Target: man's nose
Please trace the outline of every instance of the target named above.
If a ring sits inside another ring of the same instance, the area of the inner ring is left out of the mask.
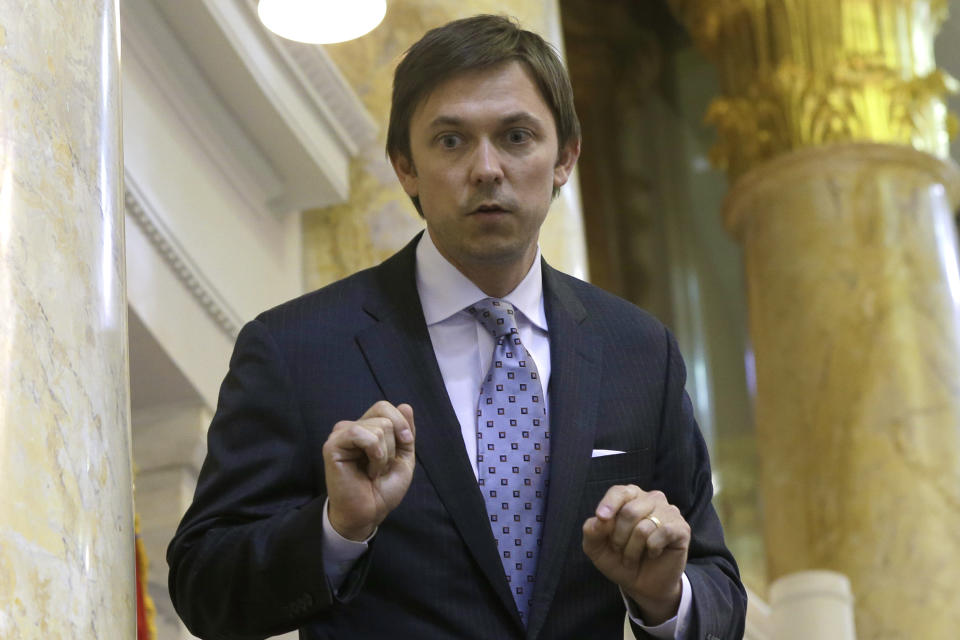
[[[478,184],[491,182],[498,183],[503,179],[503,172],[497,147],[488,140],[481,140],[477,146],[472,158],[471,175],[471,181]]]

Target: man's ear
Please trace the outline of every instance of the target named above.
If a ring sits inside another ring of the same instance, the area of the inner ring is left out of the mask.
[[[579,138],[568,142],[560,148],[556,165],[554,171],[554,190],[559,189],[567,182],[580,154],[581,142]]]
[[[409,197],[413,198],[419,196],[419,190],[416,170],[411,159],[399,152],[389,158],[402,187]]]

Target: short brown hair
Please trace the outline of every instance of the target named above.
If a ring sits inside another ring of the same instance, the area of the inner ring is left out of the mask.
[[[504,16],[479,15],[454,21],[430,30],[417,42],[410,47],[395,72],[386,148],[387,155],[392,158],[400,154],[412,162],[410,147],[410,123],[415,110],[438,86],[453,75],[467,71],[488,68],[513,60],[523,63],[531,74],[554,118],[560,147],[580,139],[580,124],[574,108],[573,93],[567,72],[556,50],[539,35],[521,28],[516,20]]]

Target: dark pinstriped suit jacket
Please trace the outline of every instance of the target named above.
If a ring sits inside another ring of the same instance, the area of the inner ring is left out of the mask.
[[[502,570],[484,506],[430,342],[414,280],[415,241],[385,263],[266,312],[241,330],[208,435],[208,450],[193,501],[168,549],[170,592],[178,612],[194,634],[206,639],[253,638],[300,628],[301,638],[502,639],[621,639],[624,609],[619,590],[596,570],[581,550],[581,527],[610,485],[633,483],[647,490],[660,489],[682,511],[693,531],[687,574],[694,590],[692,638],[742,638],[746,598],[711,502],[711,475],[705,447],[684,392],[685,371],[674,340],[659,322],[630,304],[543,264],[545,304],[551,343],[552,374],[549,390],[553,464],[542,550],[528,629],[522,626]],[[399,507],[383,522],[369,552],[352,572],[338,599],[330,593],[323,571],[320,536],[325,492],[321,448],[336,421],[358,417],[381,398],[415,407],[417,463],[411,487]],[[591,459],[591,449],[621,450],[628,453]]]

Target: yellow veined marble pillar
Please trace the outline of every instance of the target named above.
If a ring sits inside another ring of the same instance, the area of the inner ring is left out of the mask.
[[[757,369],[756,415],[762,470],[766,547],[770,580],[808,569],[829,569],[849,576],[854,591],[857,633],[864,638],[948,638],[960,627],[960,597],[955,580],[960,561],[960,279],[953,212],[960,199],[960,171],[946,158],[948,118],[941,97],[956,83],[934,65],[933,38],[947,11],[943,0],[797,0],[671,0],[697,42],[719,67],[722,92],[707,114],[720,133],[713,160],[728,169],[733,183],[723,214],[730,230],[744,246],[751,334]]]
[[[135,637],[134,531],[132,514],[124,271],[117,0],[74,2],[0,0],[0,371],[0,639],[63,638],[129,639]]]
[[[381,128],[377,139],[354,160],[350,178],[350,200],[343,204],[305,213],[303,226],[305,281],[308,289],[316,288],[383,260],[405,244],[423,224],[395,177],[384,152],[394,70],[403,53],[428,30],[453,20],[481,13],[503,14],[515,17],[524,28],[534,31],[562,50],[562,37],[557,0],[525,0],[518,2],[503,0],[390,0],[383,23],[366,36],[341,44],[329,45],[325,48]],[[541,232],[540,240],[544,256],[555,267],[582,278],[587,276],[586,249],[577,177],[575,173],[553,204]]]

